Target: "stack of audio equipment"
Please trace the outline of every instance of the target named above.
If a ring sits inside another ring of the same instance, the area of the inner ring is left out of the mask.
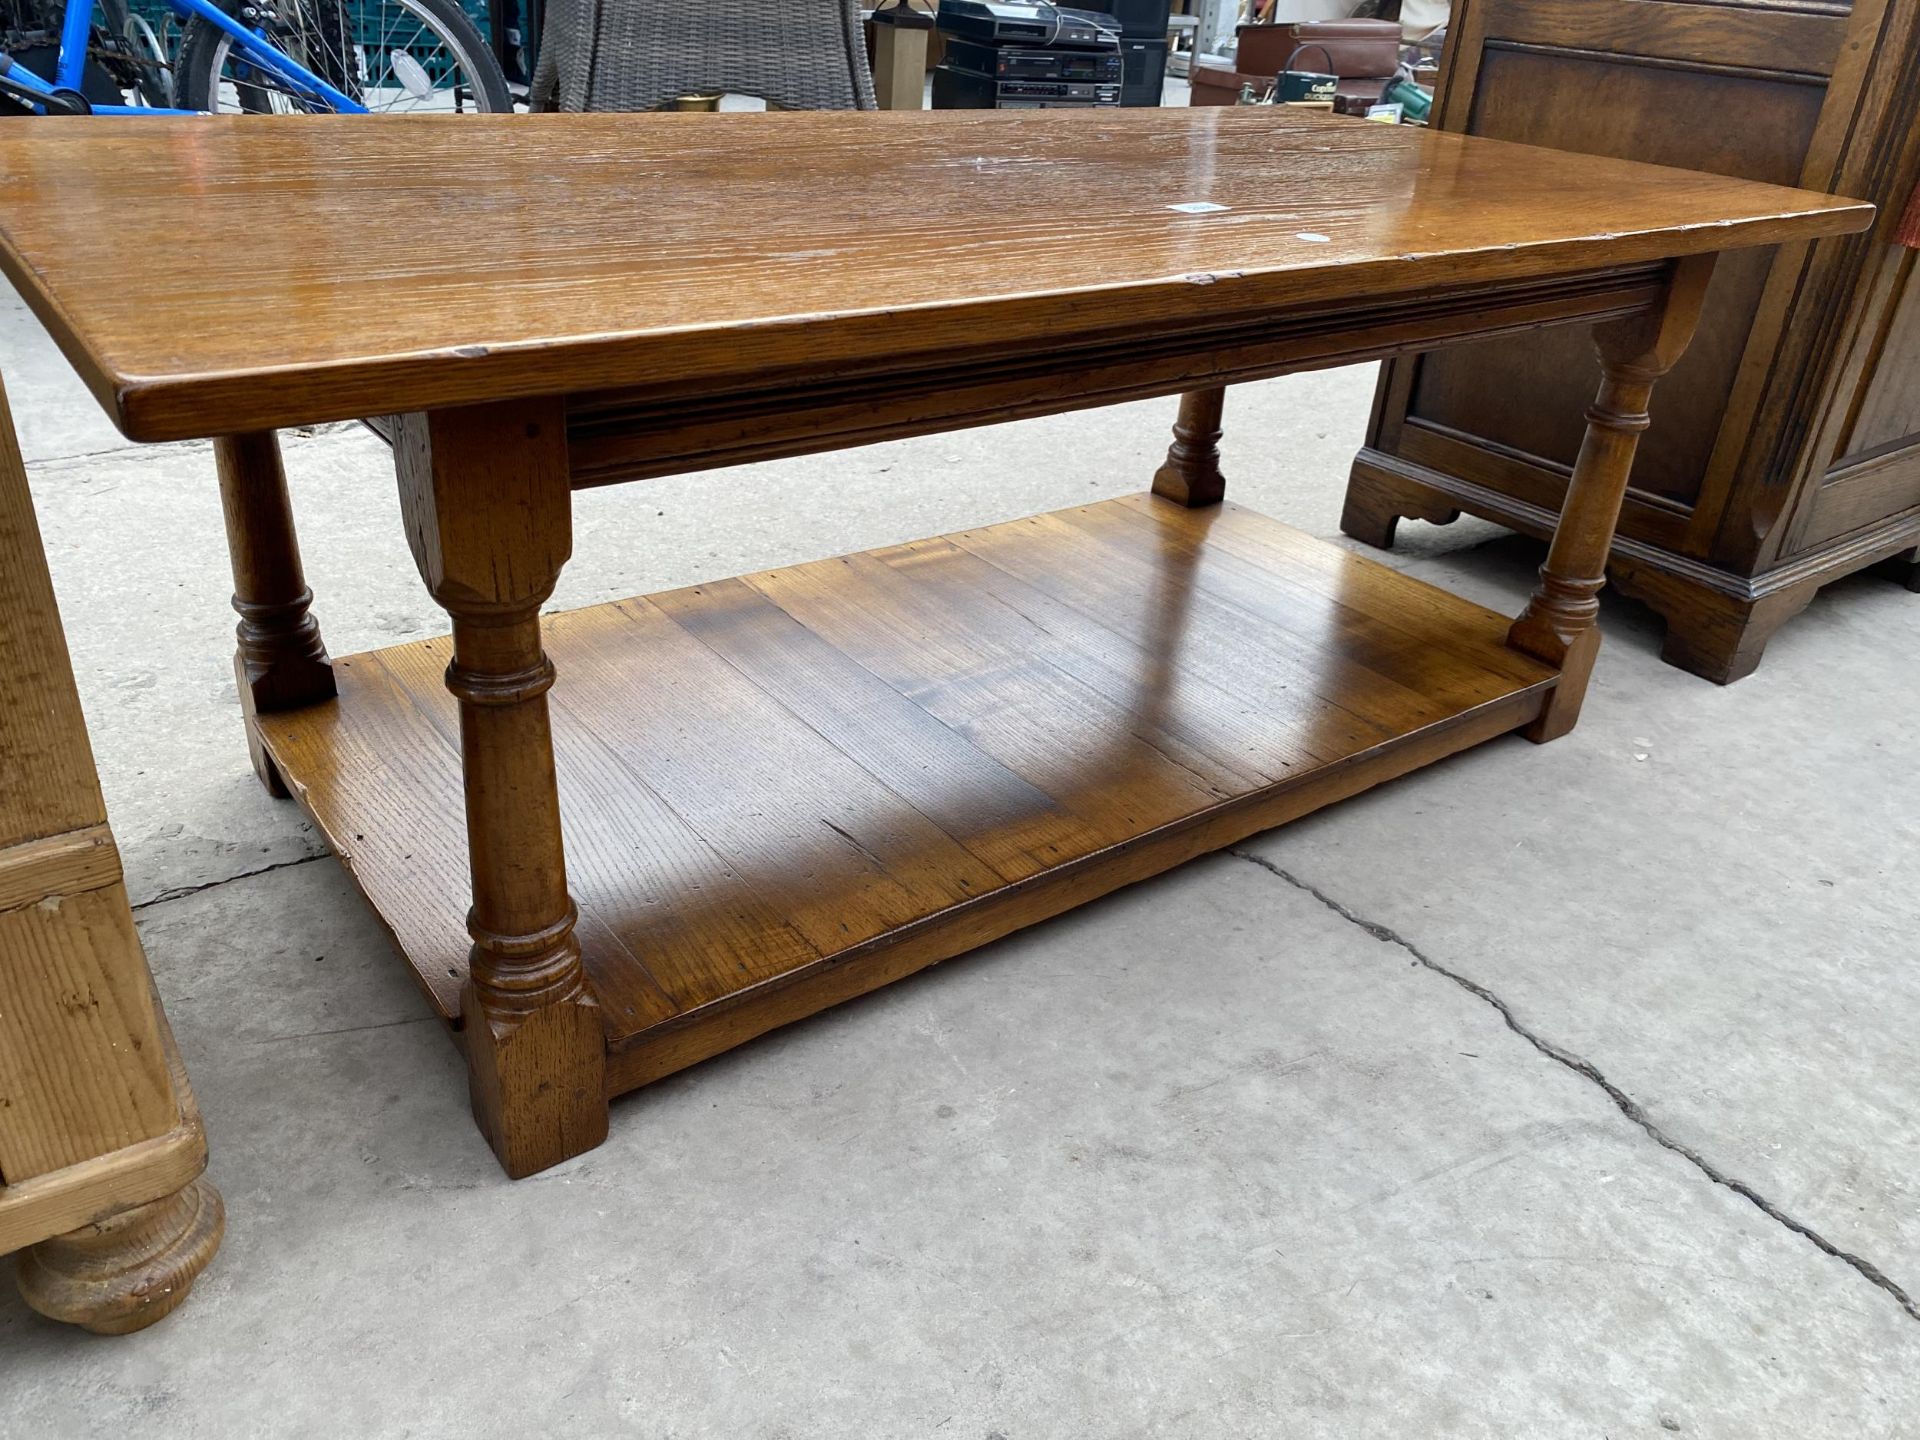
[[[943,34],[946,53],[934,74],[933,107],[1023,109],[1089,108],[1117,106],[1123,103],[1124,66],[1121,24],[1108,14],[1058,7],[1039,0],[939,0],[936,23]]]

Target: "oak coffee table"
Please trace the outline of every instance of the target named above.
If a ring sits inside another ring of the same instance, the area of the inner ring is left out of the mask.
[[[1872,208],[1820,194],[1279,109],[1178,111],[232,119],[18,125],[0,135],[0,263],[129,438],[215,437],[237,592],[240,688],[258,772],[312,814],[467,1056],[477,1119],[510,1175],[537,1172],[604,1139],[610,1097],[1119,887],[1511,730],[1547,741],[1573,726],[1598,646],[1596,593],[1651,387],[1685,347],[1718,251],[1862,231]],[[1514,621],[1224,501],[1216,450],[1225,384],[1562,323],[1594,327],[1599,393],[1538,591]],[[569,549],[572,490],[1166,394],[1183,394],[1173,445],[1148,494],[542,618]],[[274,429],[365,416],[391,440],[409,547],[452,635],[330,662],[311,614]],[[132,247],[100,216],[135,215],[168,245]]]

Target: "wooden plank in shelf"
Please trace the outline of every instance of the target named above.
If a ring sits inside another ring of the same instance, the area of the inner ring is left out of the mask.
[[[1019,879],[1098,845],[1099,837],[1052,799],[800,623],[743,580],[732,579],[653,597],[653,603],[781,704],[1008,879]]]
[[[1180,754],[1202,756],[1205,767],[1217,768],[1229,793],[1276,780],[1320,762],[1329,754],[1294,734],[1292,725],[1277,727],[1268,722],[1286,709],[1270,709],[1224,691],[1189,667],[1176,663],[1173,647],[1158,642],[1184,624],[1184,585],[1160,597],[1167,602],[1140,641],[1027,585],[944,538],[878,552],[881,559],[948,597],[970,597],[974,603],[1013,610],[1032,626],[1036,653],[1123,713],[1146,743]]]
[[[286,784],[370,902],[437,1012],[449,1022],[458,1016],[460,990],[466,978],[469,942],[465,925],[467,854],[460,756],[373,653],[339,658],[333,662],[339,692],[348,699],[273,714],[272,752],[284,760]]]
[[[1534,673],[1532,657],[1503,647],[1489,654],[1485,641],[1492,632],[1504,634],[1509,618],[1468,602],[1444,589],[1428,584],[1394,587],[1353,581],[1366,573],[1353,563],[1381,564],[1287,526],[1268,523],[1262,516],[1230,502],[1212,509],[1167,516],[1152,495],[1124,497],[1108,514],[1156,531],[1163,543],[1205,552],[1210,561],[1239,556],[1278,583],[1323,594],[1403,633],[1416,635],[1457,655],[1523,681]]]
[[[1137,707],[1116,706],[1047,661],[1040,634],[1010,607],[990,615],[960,594],[920,593],[873,556],[855,556],[827,568],[807,566],[750,577],[750,581],[790,614],[1082,819],[1109,844],[1231,793],[1234,781],[1204,755],[1176,742],[1154,723],[1151,697],[1143,690]],[[1097,768],[1086,763],[1089,750],[1103,756]]]
[[[563,826],[576,829],[592,822],[594,810],[581,808],[582,796],[619,808],[627,820],[628,851],[617,875],[607,873],[608,855],[596,849],[582,850],[568,877],[582,915],[575,930],[605,1011],[632,1021],[663,1018],[682,1009],[685,1001],[668,993],[649,968],[600,918],[616,894],[625,894],[637,869],[662,884],[673,885],[708,902],[698,917],[706,934],[725,929],[739,903],[737,878],[686,836],[659,833],[678,824],[662,804],[606,756],[600,742],[580,726],[556,728],[556,763],[575,778],[562,799]],[[450,636],[393,648],[373,656],[441,737],[452,768],[454,793],[459,795],[459,712],[442,679],[453,652]],[[460,956],[445,967],[463,983],[467,965],[463,944]],[[464,813],[455,843],[459,854],[465,855]],[[658,942],[669,949],[675,936],[664,932]]]
[[[1541,713],[1545,689],[1519,690],[1436,724],[1380,744],[1276,786],[1248,794],[1131,841],[1095,852],[972,904],[928,917],[926,921],[792,974],[779,985],[761,986],[621,1041],[608,1059],[609,1094],[623,1094],[768,1032],[1152,876],[1524,726]]]
[[[1217,686],[1253,702],[1264,715],[1306,708],[1314,715],[1301,740],[1324,760],[1350,753],[1369,735],[1376,741],[1443,718],[1449,708],[1406,682],[1403,673],[1369,667],[1300,614],[1283,577],[1274,575],[1264,595],[1241,596],[1238,605],[1196,582],[1201,566],[1172,539],[1144,533],[1134,545],[1104,543],[1087,525],[1089,513],[1073,509],[1016,523],[1035,532],[1028,537],[1010,525],[954,536],[956,544],[1092,616],[1124,617],[1135,633],[1152,633],[1176,597],[1186,625],[1176,663],[1202,670]],[[1104,505],[1084,509],[1105,516]],[[1044,536],[1043,549],[1031,541]]]
[[[824,955],[998,887],[1003,877],[643,599],[577,612],[555,625],[554,647],[569,706],[709,844],[747,874],[751,885]],[[750,959],[729,957],[720,975],[761,978],[761,968]],[[610,835],[622,831],[618,815],[607,818]]]
[[[1154,499],[1119,501],[551,617],[546,638],[559,675],[552,701],[569,870],[588,967],[609,1027],[611,1088],[619,1091],[1200,853],[1531,720],[1556,676],[1503,644],[1505,618],[1237,507],[1202,516]],[[340,699],[261,721],[273,754],[442,1006],[465,952],[466,876],[455,707],[440,683],[448,642],[436,639],[339,662]]]
[[[1365,573],[1350,565],[1321,578],[1319,585],[1294,579],[1286,568],[1253,565],[1231,548],[1233,535],[1248,512],[1222,506],[1207,515],[1202,528],[1173,522],[1163,525],[1124,509],[1074,511],[1067,521],[1102,542],[1104,558],[1117,566],[1137,554],[1141,524],[1153,529],[1153,544],[1181,559],[1190,570],[1193,587],[1257,621],[1280,615],[1290,632],[1431,704],[1450,709],[1478,698],[1479,682],[1459,662],[1477,658],[1517,680],[1527,675],[1525,656],[1500,647],[1487,659],[1487,627],[1504,636],[1508,618],[1453,614],[1454,621],[1470,627],[1465,648],[1452,638],[1452,628],[1437,633],[1429,626],[1408,628],[1395,618],[1402,599],[1391,591],[1370,601],[1362,594],[1347,595],[1352,579]],[[1223,532],[1221,545],[1207,543],[1215,521]]]

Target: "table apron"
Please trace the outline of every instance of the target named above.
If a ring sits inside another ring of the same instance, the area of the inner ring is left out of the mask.
[[[762,378],[749,385],[718,388],[711,382],[572,396],[568,408],[571,484],[577,489],[844,448],[1322,369],[1560,325],[1599,322],[1653,310],[1665,292],[1671,261],[1547,278],[1426,291],[1248,317],[1206,329],[1114,334],[870,368]]]

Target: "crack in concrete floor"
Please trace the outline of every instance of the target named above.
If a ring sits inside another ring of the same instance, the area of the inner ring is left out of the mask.
[[[173,888],[131,905],[130,909],[135,912],[191,896],[232,883],[257,877],[330,857],[331,851],[320,850],[310,854],[208,881]]]
[[[1726,1173],[1697,1151],[1665,1133],[1630,1096],[1588,1060],[1535,1033],[1520,1021],[1512,1007],[1496,993],[1427,956],[1420,948],[1389,927],[1361,916],[1317,887],[1263,857],[1231,847],[1225,853],[1264,870],[1312,898],[1379,941],[1402,949],[1423,967],[1443,977],[1499,1012],[1507,1027],[1544,1056],[1598,1086],[1621,1113],[1659,1145],[1685,1159],[1712,1182],[1741,1196],[1773,1221],[1805,1239],[1826,1254],[1845,1263],[1895,1300],[1914,1321],[1920,1321],[1920,1303],[1871,1261],[1839,1247],[1805,1223],[1788,1214],[1748,1184]]]
[[[1447,979],[1498,1012],[1509,1029],[1544,1056],[1601,1088],[1618,1110],[1660,1146],[1684,1158],[1713,1183],[1741,1196],[1766,1216],[1848,1266],[1896,1301],[1909,1317],[1920,1323],[1920,1304],[1874,1263],[1837,1245],[1738,1178],[1725,1172],[1696,1150],[1666,1134],[1636,1101],[1591,1062],[1530,1030],[1501,996],[1427,955],[1418,946],[1384,924],[1366,919],[1317,887],[1264,858],[1236,847],[1224,852],[1265,871],[1306,894],[1376,940],[1400,948],[1423,967]],[[328,858],[323,851],[219,879],[168,891],[131,907],[135,912],[230,884]],[[417,1018],[388,1024],[416,1024]],[[316,1036],[347,1032],[317,1031]]]

